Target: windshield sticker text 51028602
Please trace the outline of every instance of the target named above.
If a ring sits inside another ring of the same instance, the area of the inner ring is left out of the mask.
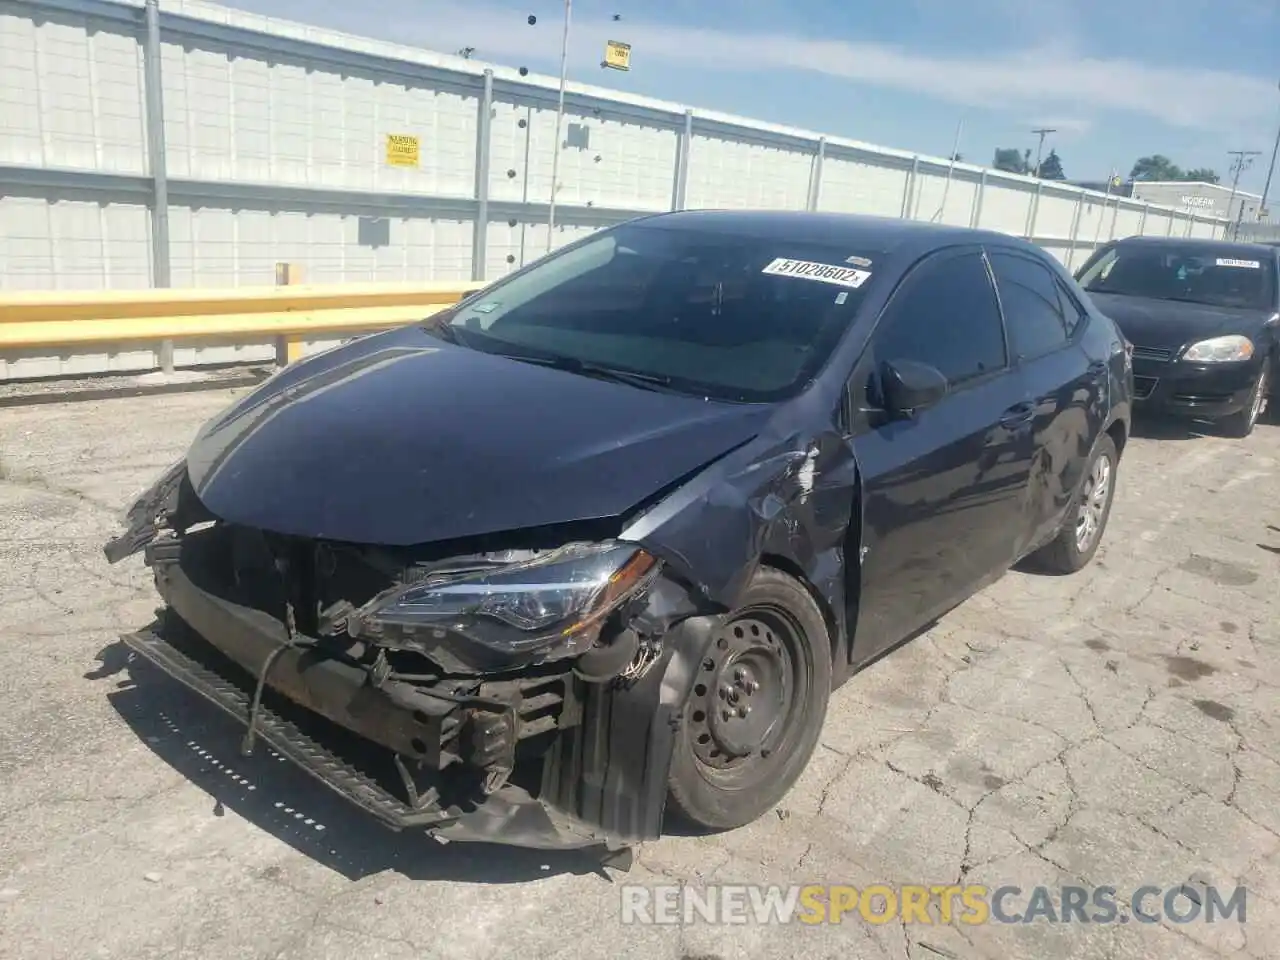
[[[771,275],[790,276],[857,289],[872,275],[869,271],[849,267],[780,257],[775,259],[762,269],[762,273]]]

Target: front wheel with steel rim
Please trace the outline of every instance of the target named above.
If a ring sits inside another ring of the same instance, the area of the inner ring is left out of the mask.
[[[1247,406],[1238,412],[1222,420],[1221,425],[1228,435],[1237,438],[1244,438],[1251,434],[1266,406],[1270,389],[1269,364],[1264,363]]]
[[[1056,538],[1036,553],[1033,558],[1036,565],[1051,573],[1068,574],[1080,570],[1091,561],[1099,546],[1105,530],[1114,496],[1118,458],[1117,449],[1110,435],[1102,434],[1089,462],[1077,498]]]
[[[728,618],[698,666],[692,692],[686,704],[668,779],[671,812],[702,829],[729,830],[754,821],[783,799],[803,771],[815,749],[825,716],[831,685],[830,640],[824,616],[805,586],[777,569],[760,568],[747,590],[739,608]]]

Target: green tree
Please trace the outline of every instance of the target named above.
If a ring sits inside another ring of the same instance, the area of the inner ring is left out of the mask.
[[[1051,149],[1046,157],[1042,161],[1038,173],[1042,179],[1059,180],[1066,180],[1060,157],[1056,154],[1056,149]]]
[[[1130,176],[1132,180],[1154,181],[1218,183],[1220,179],[1218,174],[1210,168],[1196,168],[1185,171],[1167,157],[1157,154],[1140,158],[1133,166]]]
[[[1220,183],[1220,177],[1215,171],[1209,168],[1195,168],[1186,172],[1185,177],[1187,181],[1201,182],[1215,184]]]
[[[1167,157],[1159,154],[1139,158],[1134,164],[1130,173],[1130,179],[1137,181],[1180,181],[1185,179],[1185,172]]]
[[[997,148],[994,153],[993,166],[996,170],[1025,175],[1030,171],[1030,150],[1021,151],[1016,148]]]

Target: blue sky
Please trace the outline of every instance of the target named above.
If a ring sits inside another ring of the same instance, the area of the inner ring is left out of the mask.
[[[989,163],[996,146],[1035,147],[1034,126],[1058,128],[1045,143],[1058,149],[1068,178],[1103,178],[1114,166],[1125,176],[1137,156],[1162,152],[1184,167],[1209,166],[1227,180],[1231,148],[1262,151],[1241,179],[1241,188],[1260,193],[1280,118],[1280,0],[1162,0],[897,0],[574,0],[569,79],[945,157],[963,120],[960,151],[968,161]],[[474,46],[475,58],[557,75],[564,5],[557,0],[384,0],[362,4],[344,0],[223,0],[238,8],[446,52]],[[599,68],[606,38],[632,43],[632,71],[624,73]]]

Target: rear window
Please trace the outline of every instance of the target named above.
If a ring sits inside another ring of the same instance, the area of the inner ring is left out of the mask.
[[[556,252],[461,304],[447,319],[458,343],[488,352],[561,358],[667,378],[678,391],[734,401],[763,402],[781,399],[800,391],[823,366],[865,298],[875,272],[873,260],[833,244],[757,238],[626,223]]]
[[[1274,257],[1238,249],[1215,250],[1202,247],[1154,247],[1120,244],[1106,251],[1080,274],[1080,284],[1088,292],[1182,301],[1229,308],[1272,309],[1275,301]]]

